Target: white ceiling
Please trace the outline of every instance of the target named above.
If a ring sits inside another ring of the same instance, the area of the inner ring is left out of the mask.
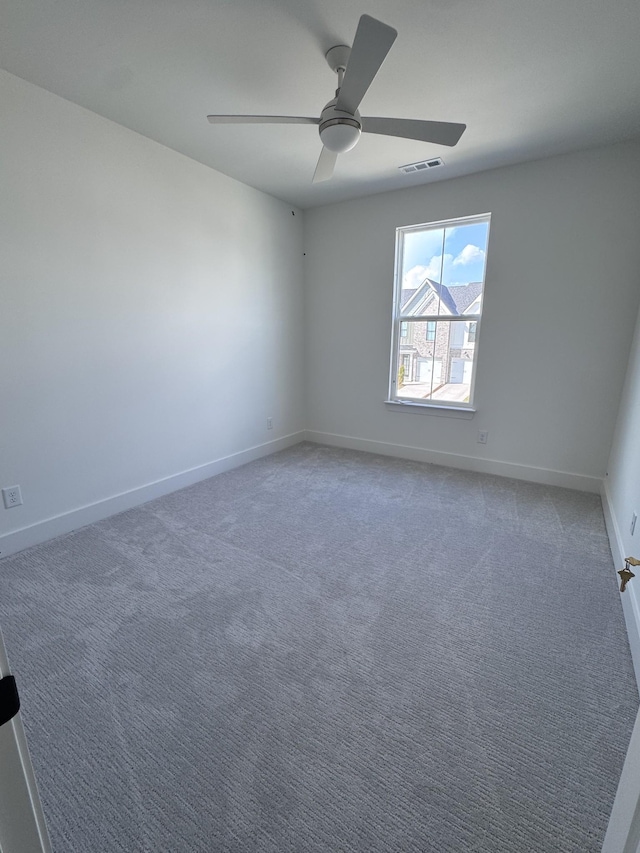
[[[303,208],[640,136],[640,0],[370,0],[365,5],[351,0],[1,0],[0,65],[8,71],[250,185]],[[321,145],[315,126],[211,126],[205,118],[208,113],[257,113],[316,116],[333,95],[337,79],[323,58],[333,44],[351,44],[360,15],[365,12],[398,29],[399,36],[361,106],[362,114],[466,122],[467,129],[456,149],[365,134],[355,149],[339,158],[333,181],[312,185],[311,180]],[[400,165],[437,156],[444,158],[445,166],[427,174],[400,174]]]

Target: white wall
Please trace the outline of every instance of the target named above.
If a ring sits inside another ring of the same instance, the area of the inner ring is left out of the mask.
[[[281,446],[304,427],[302,345],[302,215],[290,207],[6,73],[0,71],[0,145],[2,168],[0,191],[0,403],[1,407],[0,486],[21,485],[25,505],[0,512],[0,550],[4,553],[220,470],[216,461],[237,453],[236,462]],[[130,496],[42,525],[42,521],[139,489]],[[208,465],[151,490],[145,486]],[[276,444],[248,453],[243,452],[277,438]],[[266,432],[266,416],[273,416],[273,432]]]
[[[611,548],[617,570],[623,568],[625,558],[631,556],[640,559],[640,520],[636,521],[635,532],[631,535],[630,528],[633,512],[640,516],[640,318],[639,314],[628,367],[604,488],[603,499]],[[637,679],[640,685],[640,579],[640,571],[635,570],[637,578],[630,582],[625,593],[621,597],[626,620]],[[636,278],[636,285],[640,290],[640,271]]]
[[[305,219],[308,426],[314,439],[597,491],[605,471],[640,294],[638,283],[637,227],[640,220],[640,144],[628,143],[493,171],[307,211]],[[470,420],[394,411],[384,406],[388,382],[395,227],[487,212],[492,213],[483,321],[480,340],[476,394],[477,414]],[[490,431],[486,447],[476,443],[478,429]]]

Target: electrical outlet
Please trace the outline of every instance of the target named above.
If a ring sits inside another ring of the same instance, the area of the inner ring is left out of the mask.
[[[268,417],[267,420],[267,429],[270,430],[273,428],[273,421],[271,417]]]
[[[630,533],[632,536],[634,535],[637,518],[637,513],[633,512],[632,518],[630,526]]]
[[[477,437],[477,442],[481,444],[487,444],[488,440],[488,436],[489,434],[488,430],[479,430]]]
[[[23,504],[20,486],[16,485],[11,487],[3,488],[2,493],[4,505],[6,509],[12,508]]]

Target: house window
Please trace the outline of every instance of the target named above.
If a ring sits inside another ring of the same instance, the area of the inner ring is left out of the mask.
[[[490,214],[398,228],[396,234],[396,269],[394,299],[390,396],[391,402],[409,402],[431,407],[472,408],[489,233]],[[406,349],[410,341],[416,368],[410,373],[406,364]]]

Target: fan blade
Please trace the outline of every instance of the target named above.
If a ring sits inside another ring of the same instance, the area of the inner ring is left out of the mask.
[[[312,183],[316,183],[328,180],[333,176],[336,161],[338,156],[336,152],[334,152],[323,146],[314,174]]]
[[[238,124],[251,123],[294,124],[311,124],[318,125],[320,122],[319,118],[280,116],[240,115],[208,115],[207,118],[211,124],[222,123]]]
[[[354,115],[397,36],[396,30],[365,14],[360,19],[335,108]]]
[[[431,143],[453,147],[457,144],[466,128],[465,124],[404,119],[369,117],[361,119],[363,132],[364,132],[418,140]]]

